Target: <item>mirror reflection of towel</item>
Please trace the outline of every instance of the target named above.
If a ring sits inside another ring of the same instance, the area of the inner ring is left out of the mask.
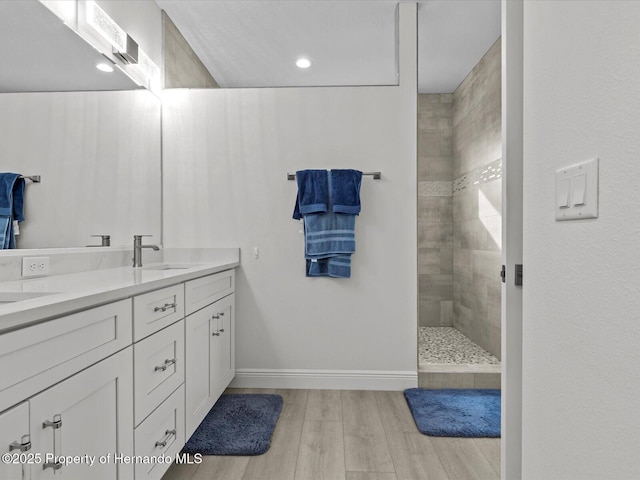
[[[18,173],[0,173],[0,249],[11,249],[15,248],[15,238],[14,221],[20,222],[24,220],[23,209],[25,180]]]

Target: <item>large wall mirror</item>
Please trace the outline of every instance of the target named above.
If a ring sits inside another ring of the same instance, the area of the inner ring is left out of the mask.
[[[96,64],[105,59],[43,5],[39,1],[0,1],[0,57],[4,66],[0,70],[0,172],[16,172],[25,175],[40,175],[41,183],[27,182],[25,190],[25,221],[21,224],[17,244],[19,248],[80,247],[99,242],[90,235],[104,234],[111,235],[111,246],[130,245],[134,234],[152,234],[152,243],[161,243],[161,102],[153,93],[143,89],[117,69],[109,74],[96,70]]]

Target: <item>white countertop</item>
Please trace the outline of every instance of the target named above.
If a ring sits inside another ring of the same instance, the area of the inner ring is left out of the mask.
[[[237,257],[222,260],[192,263],[178,262],[162,262],[186,268],[162,270],[151,269],[161,264],[149,264],[141,268],[123,267],[97,270],[6,282],[0,282],[0,302],[3,294],[10,297],[12,293],[23,295],[30,293],[56,292],[44,296],[8,303],[0,303],[0,334],[25,327],[63,315],[183,282],[196,278],[237,267],[240,263]]]

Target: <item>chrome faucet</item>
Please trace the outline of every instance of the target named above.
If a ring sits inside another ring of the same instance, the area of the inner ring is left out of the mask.
[[[91,237],[101,237],[101,245],[87,245],[87,247],[110,246],[110,235],[91,235]]]
[[[156,245],[142,245],[142,237],[149,237],[153,235],[134,235],[133,262],[133,266],[134,268],[138,267],[142,267],[142,248],[151,248],[155,251],[159,251],[159,247]]]

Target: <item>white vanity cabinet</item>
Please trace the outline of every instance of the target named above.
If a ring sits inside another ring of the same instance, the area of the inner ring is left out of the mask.
[[[17,462],[0,462],[0,480],[59,478],[64,479],[159,480],[195,429],[233,378],[235,371],[235,271],[231,269],[133,295],[101,305],[94,306],[33,325],[0,334],[0,454],[13,454]],[[151,462],[137,459],[154,458],[164,460]],[[74,459],[68,465],[64,458]]]
[[[186,376],[185,380],[186,436],[187,441],[233,378],[235,373],[235,276],[235,272],[230,270],[185,283],[186,310],[189,314],[185,319]]]
[[[184,284],[182,283],[134,297],[134,363],[135,381],[134,408],[135,412],[134,449],[136,457],[158,457],[175,456],[184,444],[185,439],[184,418],[185,345],[184,338]],[[159,480],[169,467],[170,463],[159,462],[151,463],[136,462],[135,467],[135,480]]]
[[[23,402],[0,415],[0,455],[10,454],[17,461],[4,461],[0,462],[0,479],[25,479],[30,478],[28,475],[28,463],[20,464],[20,458],[27,459],[32,453],[29,431],[29,409],[28,402]]]
[[[51,458],[53,465],[43,468],[48,459],[46,455],[100,455],[104,452],[132,455],[133,447],[130,431],[133,420],[133,382],[131,341],[132,337],[131,299],[120,301],[89,309],[40,324],[13,331],[0,336],[0,411],[10,407],[0,418],[0,435],[5,444],[1,448],[9,450],[14,442],[24,443],[23,465],[3,464],[0,471],[0,478],[9,480],[27,478],[50,478],[55,468],[60,478],[108,478],[133,479],[132,466],[111,464],[90,467],[82,464],[60,466]],[[16,448],[9,453],[19,454],[20,450]]]
[[[185,365],[184,356],[184,321],[182,320],[134,344],[135,399],[135,426],[139,424],[171,394],[184,382]]]
[[[35,452],[42,453],[42,465],[32,465],[32,480],[40,479],[58,477],[62,479],[133,479],[133,465],[115,461],[115,453],[131,457],[133,450],[131,427],[133,422],[132,395],[132,348],[121,351],[43,392],[29,400],[31,437]],[[78,460],[67,465],[47,455],[64,456],[77,456]],[[108,454],[112,457],[102,463],[99,458]],[[91,464],[91,458],[96,460]]]

